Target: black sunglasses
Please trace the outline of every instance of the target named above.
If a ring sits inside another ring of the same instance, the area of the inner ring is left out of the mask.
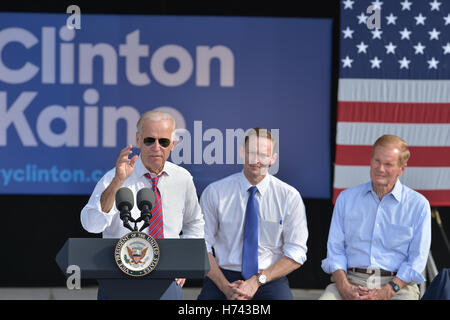
[[[161,138],[157,140],[159,144],[160,145],[165,148],[166,148],[170,145],[171,141],[170,139],[166,138]],[[151,137],[147,137],[143,139],[143,141],[146,146],[150,146],[154,144],[156,140],[155,138]]]

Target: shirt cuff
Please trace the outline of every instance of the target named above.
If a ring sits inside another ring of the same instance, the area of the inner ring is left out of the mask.
[[[212,253],[213,252],[212,248],[214,244],[209,242],[207,238],[205,236],[205,242],[207,250],[208,253]]]
[[[110,225],[113,218],[117,211],[113,208],[107,213],[102,212],[100,201],[100,194],[94,198],[90,199],[89,203],[82,209],[81,216],[81,221],[83,228],[87,231],[91,233],[101,233]]]
[[[321,266],[324,272],[328,274],[331,274],[338,270],[342,270],[347,271],[347,260],[345,256],[339,256],[337,257],[329,258],[329,257],[323,260]]]
[[[415,270],[407,263],[403,263],[398,270],[397,273],[396,277],[397,277],[401,280],[408,283],[412,282],[418,284],[422,283],[426,280],[425,279],[421,273]]]
[[[303,265],[306,260],[307,260],[306,253],[306,248],[300,245],[294,244],[285,244],[283,247],[283,252],[285,256],[289,258],[302,265]]]
[[[102,211],[101,202],[100,200],[101,196],[102,195],[97,195],[96,198],[95,205],[96,203],[96,210],[98,214],[98,216],[104,218],[106,221],[108,226],[109,225],[110,225],[112,220],[115,215],[119,213],[119,212],[118,208],[117,210],[114,202],[113,206],[109,212],[106,212]]]

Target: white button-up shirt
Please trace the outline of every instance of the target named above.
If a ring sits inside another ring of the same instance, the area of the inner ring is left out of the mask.
[[[163,214],[164,238],[180,238],[180,232],[183,231],[181,238],[204,238],[204,222],[202,213],[198,202],[198,198],[191,174],[185,169],[170,162],[166,161],[158,185],[161,195]],[[83,228],[89,232],[96,233],[103,233],[103,238],[119,238],[131,231],[124,227],[118,211],[115,204],[109,213],[102,212],[100,198],[104,190],[108,187],[115,175],[115,167],[105,174],[97,184],[87,204],[81,211],[81,221]],[[124,183],[122,187],[127,187],[131,189],[135,197],[140,189],[145,187],[151,189],[151,180],[147,179],[144,175],[149,172],[144,166],[140,157],[135,164],[135,168],[132,174]],[[136,202],[131,212],[132,217],[136,219],[140,217],[140,212]],[[142,231],[148,233],[148,228]],[[129,223],[133,227],[134,223]],[[143,223],[141,222],[138,227]]]
[[[300,195],[296,189],[273,176],[268,175],[257,185],[258,191],[255,195],[259,205],[259,232],[258,257],[259,271],[266,269],[284,255],[303,265],[306,260],[308,230],[304,204]],[[252,186],[241,171],[209,185],[202,194],[200,201],[205,221],[205,238],[208,252],[212,252],[214,246],[216,260],[220,268],[235,271],[241,271],[244,224],[246,207],[249,195],[247,190]]]

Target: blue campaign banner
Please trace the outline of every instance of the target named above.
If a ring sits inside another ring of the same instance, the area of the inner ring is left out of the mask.
[[[142,112],[157,108],[170,112],[177,120],[179,141],[169,160],[191,171],[199,194],[210,183],[242,169],[239,151],[245,131],[254,127],[270,128],[277,141],[278,159],[269,172],[295,187],[307,198],[330,198],[330,92],[332,21],[328,19],[216,17],[105,15],[82,14],[75,17],[68,14],[0,13],[0,194],[90,194],[96,183],[108,169],[113,168],[120,150],[130,143],[135,145],[136,123]]]

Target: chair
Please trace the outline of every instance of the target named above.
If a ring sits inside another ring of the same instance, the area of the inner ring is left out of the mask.
[[[450,268],[443,268],[438,274],[432,281],[427,289],[424,294],[421,300],[450,300]]]

